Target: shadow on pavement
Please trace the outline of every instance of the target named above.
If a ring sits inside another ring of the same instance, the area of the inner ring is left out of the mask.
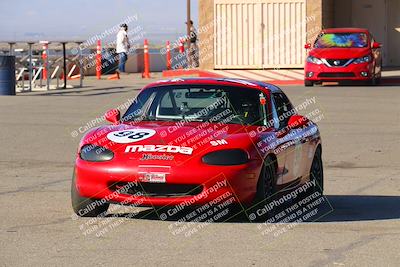
[[[303,220],[306,222],[347,222],[370,221],[393,219],[400,219],[400,196],[390,196],[346,195],[328,195],[324,197],[327,201],[319,207],[318,214],[315,215],[312,220]],[[161,220],[159,215],[163,213],[169,208],[157,209],[150,208],[136,213],[118,213],[106,215],[109,217],[124,217],[132,219]],[[233,213],[235,215],[230,215],[228,220],[216,220],[215,222],[219,223],[223,222],[228,223],[250,223],[249,216],[248,218],[249,211],[245,212],[239,209]],[[182,212],[179,216],[168,216],[164,221],[179,221],[182,217]],[[189,215],[194,209],[184,212]]]
[[[332,212],[326,216],[323,217],[318,221],[323,222],[338,222],[378,220],[395,219],[400,219],[400,196],[385,196],[341,195],[331,195],[327,197],[333,208]]]

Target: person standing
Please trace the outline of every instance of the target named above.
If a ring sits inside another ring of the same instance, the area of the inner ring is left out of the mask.
[[[127,24],[122,24],[121,23],[119,32],[117,33],[116,50],[117,55],[118,53],[119,58],[119,62],[118,69],[120,73],[126,73],[125,70],[125,65],[128,58],[128,52],[130,48],[130,45],[127,33],[128,29],[128,28]]]
[[[199,59],[197,43],[197,32],[193,24],[193,22],[191,19],[189,22],[190,29],[190,33],[188,37],[188,38],[190,41],[190,45],[188,51],[188,62],[189,68],[194,68],[199,67]]]

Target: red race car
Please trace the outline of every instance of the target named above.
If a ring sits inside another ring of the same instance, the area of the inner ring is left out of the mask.
[[[155,207],[188,206],[198,206],[207,205],[228,196],[232,197],[231,203],[240,203],[246,206],[265,200],[278,191],[291,191],[307,184],[312,192],[322,192],[323,184],[322,152],[319,130],[315,123],[305,117],[298,114],[284,93],[275,85],[254,81],[236,79],[190,78],[184,79],[165,80],[153,83],[143,88],[121,119],[119,110],[109,110],[104,117],[113,125],[105,125],[88,131],[80,142],[76,157],[71,190],[73,211],[80,216],[97,216],[105,213],[110,203]]]
[[[380,83],[381,76],[382,60],[380,48],[381,44],[376,41],[367,29],[351,28],[334,28],[323,30],[318,36],[313,46],[309,44],[304,45],[306,49],[310,49],[305,65],[305,86],[311,86],[315,83],[332,81],[336,82],[345,81],[365,81],[375,85]]]

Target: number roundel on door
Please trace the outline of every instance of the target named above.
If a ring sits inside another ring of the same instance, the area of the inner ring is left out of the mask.
[[[112,141],[116,143],[131,143],[141,141],[151,137],[156,133],[156,131],[151,129],[128,129],[130,130],[126,130],[114,131],[107,134],[107,138]]]

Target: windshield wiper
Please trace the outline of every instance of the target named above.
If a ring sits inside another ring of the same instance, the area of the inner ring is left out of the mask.
[[[134,121],[175,121],[190,122],[194,121],[195,122],[204,122],[208,120],[210,118],[187,118],[183,119],[179,117],[173,118],[166,118],[153,116],[146,115],[142,116],[132,117],[131,119],[127,120],[128,119],[122,120],[127,122]]]
[[[178,118],[161,118],[155,117],[154,120],[161,121],[175,121],[190,122],[194,121],[195,122],[202,122],[206,121],[205,119],[197,118],[186,118],[184,119],[176,117]]]

